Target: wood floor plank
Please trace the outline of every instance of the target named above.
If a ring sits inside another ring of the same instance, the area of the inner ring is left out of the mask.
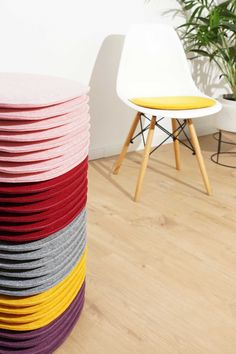
[[[129,153],[118,176],[111,175],[111,170],[116,158],[107,158],[90,162],[89,175],[88,226],[88,256],[86,304],[80,320],[68,339],[56,353],[61,354],[229,354],[236,354],[236,171],[213,164],[210,160],[210,155],[216,150],[216,142],[209,136],[200,139],[206,166],[213,189],[213,196],[205,196],[196,161],[189,151],[181,147],[182,169],[176,172],[172,144],[165,145],[150,158],[142,193],[141,203],[134,203],[132,199],[142,153]],[[236,164],[235,157],[231,156],[231,163]]]

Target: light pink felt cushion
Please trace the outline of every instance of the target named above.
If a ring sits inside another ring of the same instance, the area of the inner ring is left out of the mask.
[[[28,120],[0,120],[0,132],[6,132],[4,131],[13,132],[22,132],[40,130],[48,129],[61,126],[72,122],[79,119],[80,115],[84,114],[89,112],[89,107],[86,102],[78,107],[75,111],[61,115],[41,120],[34,121]]]
[[[0,108],[0,119],[8,120],[40,120],[45,119],[72,112],[79,108],[83,104],[89,102],[89,98],[86,94],[79,97],[59,104],[46,107],[38,108],[24,108],[26,109],[21,108],[17,109],[18,108]]]
[[[68,101],[83,95],[87,93],[89,89],[86,87],[75,81],[57,77],[32,74],[12,73],[0,73],[0,107],[23,108],[44,107]]]
[[[0,169],[1,167],[1,162],[5,161],[6,162],[14,162],[23,163],[27,162],[34,163],[32,162],[47,160],[61,156],[68,152],[73,153],[73,149],[76,149],[77,145],[83,143],[88,140],[90,136],[89,132],[86,130],[80,133],[80,135],[76,134],[71,137],[60,146],[49,149],[34,152],[22,153],[12,153],[0,152]]]
[[[80,134],[81,132],[81,127],[78,127],[78,128],[74,130],[70,133],[65,136],[58,138],[49,139],[44,141],[26,142],[15,142],[1,141],[0,144],[0,150],[1,152],[12,153],[30,153],[36,151],[40,151],[49,149],[61,146],[65,144],[76,135]]]
[[[89,119],[89,114],[87,113],[83,113],[83,114],[78,116],[77,119],[65,125],[64,125],[58,127],[35,131],[31,132],[29,131],[23,132],[12,132],[0,131],[0,141],[23,142],[29,142],[46,140],[61,137],[66,135],[72,132],[79,127],[81,127],[81,128],[88,123]],[[0,145],[0,151],[1,149],[1,143]]]
[[[67,165],[68,162],[76,156],[80,156],[82,151],[88,146],[89,142],[89,134],[87,134],[87,138],[83,140],[78,140],[77,144],[64,149],[59,156],[52,158],[48,159],[47,154],[45,160],[19,163],[20,162],[7,162],[1,161],[0,166],[0,172],[8,174],[32,174],[40,172],[52,170],[59,167],[63,165]]]
[[[83,150],[81,150],[79,154],[74,154],[70,156],[69,156],[57,167],[51,170],[39,173],[29,174],[12,174],[0,173],[0,182],[9,183],[19,183],[34,182],[38,182],[52,179],[65,173],[69,171],[75,167],[85,159],[88,155],[89,141],[87,145]]]

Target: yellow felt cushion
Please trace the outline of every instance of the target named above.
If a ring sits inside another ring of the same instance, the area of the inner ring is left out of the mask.
[[[1,297],[0,314],[0,329],[5,329],[19,331],[25,331],[34,330],[45,326],[61,315],[70,305],[78,293],[85,279],[86,250],[78,263],[71,273],[59,284],[47,291],[38,295],[31,296],[24,298],[20,298],[8,296]]]
[[[169,110],[178,110],[197,109],[210,107],[215,105],[215,100],[209,98],[197,96],[164,96],[162,97],[139,97],[131,99],[130,98],[130,102],[142,107],[154,109]]]

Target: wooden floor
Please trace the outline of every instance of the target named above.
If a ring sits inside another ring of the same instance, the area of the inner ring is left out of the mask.
[[[129,154],[117,177],[110,174],[115,158],[108,158],[90,162],[90,173],[88,239],[87,299],[83,314],[71,336],[56,353],[63,354],[236,354],[236,170],[218,166],[212,163],[209,157],[216,148],[216,142],[209,136],[200,140],[213,189],[213,197],[206,197],[195,157],[187,150],[181,148],[183,169],[179,172],[174,169],[173,145],[168,143],[152,156],[144,183],[141,203],[137,204],[132,201],[140,160],[140,153]],[[236,155],[230,159],[236,166]]]

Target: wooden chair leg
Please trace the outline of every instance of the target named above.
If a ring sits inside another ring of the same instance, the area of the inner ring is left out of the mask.
[[[176,168],[178,170],[180,170],[180,144],[178,140],[177,139],[173,139],[174,149],[175,156]],[[173,118],[172,121],[172,132],[175,137],[179,136],[178,135],[178,132],[176,132],[178,125],[177,120]]]
[[[136,188],[134,199],[137,203],[140,199],[141,190],[145,174],[149,158],[149,153],[150,155],[152,141],[155,128],[156,121],[156,117],[154,115],[151,120],[150,126],[144,151],[143,160],[141,166],[137,183]]]
[[[135,117],[130,128],[129,132],[127,136],[120,154],[117,160],[114,165],[112,170],[113,174],[118,174],[120,168],[125,157],[127,153],[130,142],[133,136],[139,122],[141,118],[141,114],[142,113],[138,112]]]
[[[207,173],[201,150],[195,128],[191,119],[188,119],[187,122],[189,129],[192,142],[194,148],[202,176],[205,187],[208,195],[211,195],[212,193],[211,187]]]

